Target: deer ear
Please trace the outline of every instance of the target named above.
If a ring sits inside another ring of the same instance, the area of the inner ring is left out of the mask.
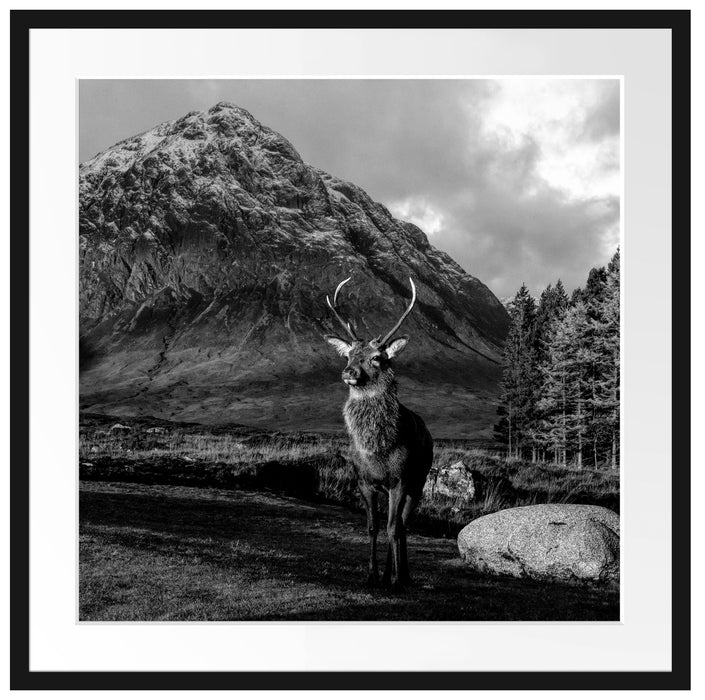
[[[350,344],[334,336],[327,335],[323,337],[327,342],[335,348],[339,355],[343,356],[347,356],[352,348]]]
[[[391,359],[400,353],[404,349],[408,342],[409,338],[408,336],[403,336],[396,339],[390,343],[386,348],[386,353],[390,360]]]

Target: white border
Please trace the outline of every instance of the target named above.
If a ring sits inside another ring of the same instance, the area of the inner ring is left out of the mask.
[[[42,669],[317,669],[638,670],[668,669],[670,665],[670,612],[662,603],[670,600],[670,570],[661,564],[645,571],[651,561],[670,562],[670,448],[668,431],[670,364],[670,195],[668,122],[660,111],[670,87],[667,76],[669,44],[659,32],[570,30],[563,36],[543,30],[436,30],[426,33],[391,30],[329,32],[277,30],[277,43],[264,44],[262,30],[182,30],[174,34],[164,30],[132,32],[129,42],[121,31],[33,30],[31,38],[31,185],[32,331],[31,571],[31,669]],[[639,470],[623,501],[632,531],[625,571],[641,584],[626,592],[624,625],[377,625],[371,646],[364,625],[76,626],[72,617],[73,584],[72,557],[74,446],[73,412],[65,407],[75,388],[75,375],[54,368],[74,366],[75,336],[66,309],[73,309],[75,265],[67,240],[73,230],[74,182],[63,176],[74,169],[75,143],[59,136],[74,133],[73,81],[77,75],[137,75],[148,65],[150,74],[203,76],[236,64],[239,74],[282,73],[303,75],[319,70],[322,55],[329,74],[441,73],[470,63],[477,74],[555,73],[556,64],[568,73],[624,74],[628,111],[641,117],[627,124],[626,158],[635,175],[626,185],[627,202],[635,203],[626,220],[640,238],[626,237],[634,264],[626,281],[625,302],[630,313],[625,346],[640,350],[626,362],[623,384],[628,400],[623,438]],[[630,140],[638,146],[651,145],[647,160],[629,147]],[[651,439],[648,450],[638,444],[645,430]],[[177,52],[188,31],[190,52]],[[647,415],[655,394],[663,401]],[[263,45],[271,47],[264,56],[256,50]],[[425,51],[415,50],[422,38]]]

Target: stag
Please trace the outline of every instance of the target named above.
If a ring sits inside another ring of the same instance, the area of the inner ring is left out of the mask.
[[[351,452],[359,489],[365,506],[370,548],[368,585],[375,586],[379,583],[377,560],[377,536],[379,528],[378,494],[388,494],[387,555],[382,583],[396,591],[411,583],[408,566],[406,532],[409,519],[419,501],[432,462],[433,444],[430,434],[421,418],[399,402],[392,361],[407,346],[408,336],[394,337],[412,310],[416,300],[416,288],[410,277],[412,299],[408,307],[391,330],[383,337],[379,336],[367,342],[357,337],[353,324],[342,317],[337,306],[338,294],[349,278],[337,285],[332,301],[326,296],[328,305],[350,340],[326,334],[325,339],[347,362],[342,374],[342,380],[349,388],[349,396],[343,408],[343,415],[351,441]]]

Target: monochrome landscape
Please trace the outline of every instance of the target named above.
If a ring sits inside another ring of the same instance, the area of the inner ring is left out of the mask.
[[[82,154],[79,171],[80,441],[80,620],[619,620],[619,198],[610,188],[619,165],[619,114],[614,81],[550,81],[502,86],[498,81],[223,81],[81,81],[81,134],[96,152]],[[181,82],[182,97],[197,105],[215,92],[229,97],[121,135],[100,143],[112,101],[130,94],[148,115],[160,99],[168,112]],[[514,124],[519,140],[504,125],[488,135],[482,114],[503,115],[511,99],[542,99],[558,116],[536,113],[536,124]],[[346,172],[330,172],[300,155],[298,144],[261,121],[249,103],[290,123],[310,152],[335,140],[319,157]],[[376,169],[387,176],[369,183],[385,197],[384,204],[346,177]],[[320,107],[318,132],[301,127],[303,105]],[[389,158],[353,156],[368,151],[363,120],[376,118],[366,133]],[[338,103],[351,105],[349,130],[339,128]],[[434,184],[451,175],[464,186],[453,193]],[[396,172],[403,185],[396,194],[382,185]],[[465,118],[470,145],[460,141],[458,122]],[[421,160],[394,149],[399,137]],[[464,249],[477,250],[470,275]],[[433,117],[438,131],[427,132],[426,113]],[[566,149],[576,164],[566,171]]]

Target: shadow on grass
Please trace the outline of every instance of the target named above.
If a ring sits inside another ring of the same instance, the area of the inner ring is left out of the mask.
[[[80,619],[85,620],[580,620],[618,620],[618,590],[611,588],[486,577],[471,573],[459,562],[455,540],[433,539],[409,534],[409,557],[415,585],[400,596],[365,588],[367,544],[363,517],[336,506],[312,504],[270,494],[173,486],[104,483],[82,483],[80,497]],[[381,536],[380,549],[383,555],[387,544]]]

